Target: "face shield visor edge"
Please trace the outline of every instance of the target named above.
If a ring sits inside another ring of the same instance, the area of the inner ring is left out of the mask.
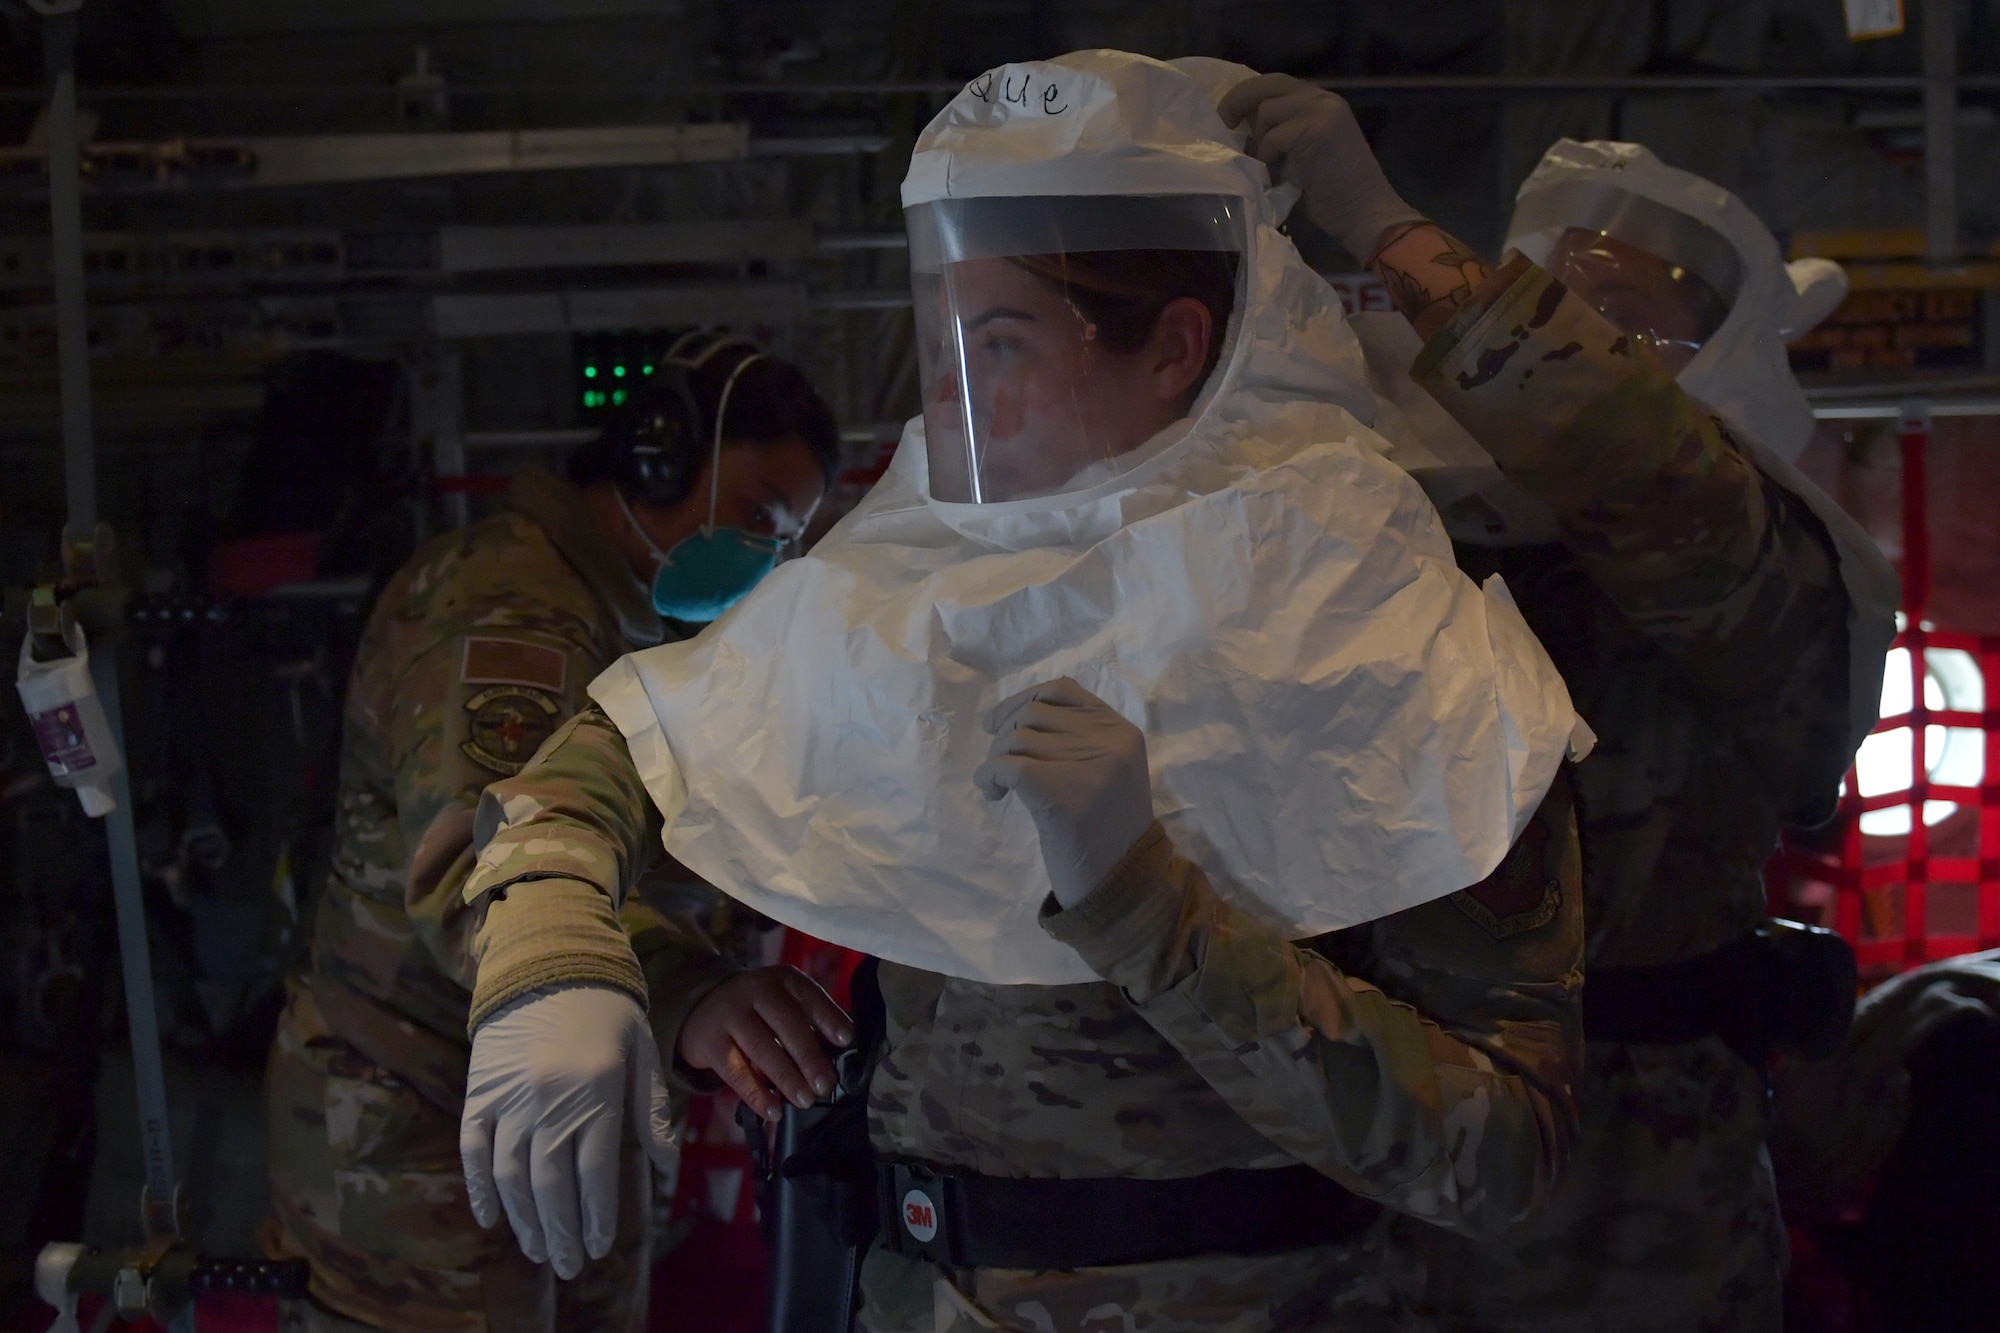
[[[931,497],[943,503],[988,505],[1072,496],[1112,480],[1164,450],[1217,387],[1243,303],[1248,201],[1230,195],[994,196],[936,200],[907,209]]]
[[[1595,181],[1566,181],[1535,192],[1519,202],[1512,229],[1522,250],[1625,333],[1648,346],[1676,373],[1685,368],[1729,316],[1742,285],[1742,261],[1729,241],[1715,230],[1682,212],[1613,185]]]

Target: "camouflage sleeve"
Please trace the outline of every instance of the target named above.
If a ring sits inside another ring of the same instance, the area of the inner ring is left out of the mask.
[[[1904,1132],[1911,1099],[1910,1059],[1944,1026],[1970,1021],[1988,1026],[2000,1023],[2000,949],[1938,962],[1892,978],[1862,998],[1838,1052],[1823,1061],[1807,1061],[1791,1055],[1780,1056],[1772,1068],[1773,1112],[1769,1144],[1786,1221],[1811,1224],[1833,1221],[1866,1202],[1871,1185]]]
[[[1045,915],[1044,926],[1081,953],[1247,1122],[1272,1142],[1352,1190],[1435,1224],[1484,1235],[1503,1229],[1547,1196],[1578,1135],[1572,1088],[1581,1066],[1582,872],[1567,793],[1552,798],[1501,867],[1483,884],[1373,926],[1376,981],[1280,936],[1216,897],[1203,872],[1177,855],[1157,825],[1095,893],[1072,909]]]
[[[1744,727],[1768,735],[1774,743],[1755,747],[1780,771],[1768,774],[1789,806],[1815,803],[1846,764],[1846,598],[1830,538],[1805,504],[1765,476],[1737,449],[1722,424],[1686,395],[1667,369],[1544,271],[1516,255],[1426,346],[1410,375],[1492,455],[1508,478],[1548,505],[1588,576],[1635,626],[1674,657],[1691,683]]]
[[[629,898],[618,915],[643,975],[649,1021],[662,1057],[661,1068],[669,1085],[684,1093],[711,1094],[724,1087],[720,1079],[711,1074],[692,1070],[677,1058],[680,1031],[694,1008],[717,985],[744,970],[739,962],[727,956],[710,935],[636,898]]]
[[[628,893],[659,847],[661,821],[616,726],[593,704],[566,723],[518,775],[491,784],[481,801],[477,819],[478,863],[462,889],[466,905],[493,898],[477,940],[478,964],[470,1026],[521,994],[543,986],[579,982],[615,986],[645,1003],[668,1070],[687,1088],[696,1088],[691,1076],[672,1059],[682,1022],[701,997],[739,969],[708,941]]]
[[[596,888],[616,909],[624,906],[626,893],[651,863],[660,845],[661,818],[644,786],[621,733],[596,704],[588,705],[564,724],[517,775],[492,782],[480,800],[475,837],[480,847],[477,864],[462,891],[467,904],[520,882],[554,878],[576,879]]]
[[[415,935],[445,974],[464,987],[472,985],[472,917],[460,890],[472,868],[474,812],[482,789],[495,778],[516,772],[569,711],[571,694],[591,673],[591,657],[559,639],[508,629],[451,637],[417,656],[404,668],[388,696],[392,713],[385,730],[396,742],[394,799],[404,846],[413,848],[404,880],[404,903]]]

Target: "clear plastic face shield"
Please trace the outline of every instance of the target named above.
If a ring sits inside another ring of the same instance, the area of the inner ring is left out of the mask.
[[[1056,496],[1107,481],[1159,452],[1214,380],[1241,297],[1246,203],[1232,196],[1005,197],[936,201],[907,209],[931,495],[948,503],[996,503]]]
[[[1730,243],[1712,228],[1671,208],[1604,184],[1578,182],[1551,188],[1523,202],[1515,217],[1514,234],[1553,234],[1555,238],[1544,267],[1623,332],[1644,343],[1676,374],[1687,366],[1729,315],[1741,284],[1741,261]]]

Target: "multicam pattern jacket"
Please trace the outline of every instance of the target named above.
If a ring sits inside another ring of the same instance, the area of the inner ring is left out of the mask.
[[[1482,885],[1308,947],[1293,945],[1226,905],[1155,828],[1088,900],[1044,923],[1094,965],[1105,981],[1060,987],[992,986],[885,964],[880,971],[889,1031],[871,1089],[871,1135],[882,1150],[997,1175],[1174,1176],[1305,1161],[1353,1191],[1450,1227],[1500,1229],[1549,1191],[1576,1129],[1571,1089],[1580,1059],[1580,869],[1566,784],[1559,784],[1507,861]],[[585,710],[519,774],[488,789],[481,824],[496,829],[464,891],[468,904],[504,890],[482,927],[474,1022],[528,989],[569,979],[620,985],[639,997],[640,983],[601,924],[659,840],[660,820],[617,729],[596,709]]]
[[[1644,965],[1687,958],[1718,947],[1753,926],[1766,910],[1762,872],[1785,822],[1812,823],[1829,815],[1848,762],[1847,598],[1830,538],[1806,505],[1753,467],[1719,421],[1681,391],[1670,373],[1542,270],[1516,259],[1426,347],[1410,373],[1492,456],[1508,478],[1555,511],[1562,544],[1501,550],[1460,545],[1460,562],[1475,579],[1500,571],[1600,741],[1577,769],[1591,966]]]
[[[306,982],[331,1029],[370,1059],[404,1077],[435,1103],[454,1111],[463,1099],[475,919],[461,891],[473,866],[473,816],[482,787],[516,772],[582,702],[587,681],[622,652],[661,641],[666,628],[574,487],[547,472],[531,470],[519,476],[503,512],[424,546],[385,589],[370,618],[347,693],[334,860],[317,916]],[[625,904],[622,927],[653,977],[674,992],[655,1007],[672,1011],[729,970],[700,927],[642,902],[643,894]]]

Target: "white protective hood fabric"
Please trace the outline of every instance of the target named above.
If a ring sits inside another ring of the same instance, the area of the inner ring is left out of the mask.
[[[1784,344],[1820,323],[1837,306],[1848,288],[1844,272],[1829,260],[1809,259],[1785,263],[1774,235],[1739,198],[1704,178],[1667,166],[1640,144],[1562,139],[1551,148],[1517,193],[1517,210],[1536,195],[1584,183],[1623,189],[1699,221],[1732,243],[1741,263],[1741,282],[1729,316],[1676,379],[1687,393],[1719,415],[1759,470],[1805,502],[1831,534],[1849,598],[1850,737],[1857,747],[1877,720],[1884,663],[1901,591],[1893,568],[1861,526],[1792,464],[1814,429],[1813,411],[1789,366]],[[1421,346],[1404,318],[1374,313],[1354,320],[1377,392],[1389,403],[1377,426],[1393,442],[1389,457],[1416,475],[1441,510],[1475,491],[1505,520],[1507,531],[1495,544],[1520,545],[1559,540],[1553,514],[1503,477],[1486,452],[1407,376]],[[1539,265],[1546,261],[1563,228],[1524,231],[1512,227],[1506,244]],[[1465,540],[1492,541],[1481,534],[1463,533]]]
[[[1785,262],[1776,238],[1752,210],[1732,193],[1699,176],[1668,166],[1641,144],[1563,140],[1553,145],[1517,193],[1517,211],[1532,195],[1578,181],[1600,181],[1670,207],[1706,225],[1732,243],[1741,263],[1741,284],[1730,314],[1676,379],[1689,395],[1722,417],[1760,471],[1805,502],[1830,532],[1849,599],[1850,740],[1857,748],[1879,716],[1883,668],[1900,599],[1900,582],[1879,547],[1851,516],[1793,465],[1816,427],[1812,409],[1790,367],[1785,345],[1820,323],[1839,305],[1848,288],[1845,272],[1831,261],[1816,258]],[[1559,231],[1512,235],[1506,243],[1539,264],[1547,258]]]
[[[1481,590],[1459,573],[1435,511],[1364,423],[1376,404],[1337,297],[1273,228],[1286,203],[1212,109],[1217,95],[1249,72],[1209,60],[1171,65],[1110,51],[995,69],[957,96],[918,140],[904,203],[976,193],[1231,193],[1251,205],[1245,303],[1193,421],[1168,433],[1141,466],[1061,497],[994,505],[942,505],[929,499],[921,420],[911,422],[884,481],[808,555],[786,564],[701,636],[622,658],[590,690],[621,730],[664,819],[667,850],[701,877],[789,926],[902,963],[991,983],[1073,983],[1095,974],[1035,920],[1048,886],[1032,821],[1017,801],[987,802],[970,780],[989,748],[983,713],[1015,690],[1067,673],[1146,730],[1157,811],[1180,851],[1204,867],[1219,891],[1297,939],[1380,917],[1472,884],[1491,871],[1538,804],[1569,747],[1589,743],[1560,679],[1498,580]]]
[[[1564,190],[1617,189],[1650,200],[1703,224],[1733,246],[1740,264],[1741,279],[1729,315],[1677,378],[1684,390],[1728,422],[1739,439],[1754,441],[1762,454],[1794,460],[1814,430],[1813,412],[1789,366],[1785,344],[1819,323],[1837,306],[1848,288],[1844,272],[1829,260],[1809,259],[1784,263],[1776,238],[1740,199],[1704,178],[1667,166],[1640,144],[1559,139],[1517,191],[1516,218],[1505,244],[1539,265],[1546,262],[1564,226],[1526,230],[1523,214],[1550,215],[1540,204]],[[1407,378],[1421,344],[1400,314],[1370,313],[1354,317],[1355,330],[1367,351],[1374,388],[1392,406],[1377,428],[1392,441],[1391,458],[1420,479],[1441,509],[1475,491],[1507,522],[1504,536],[1465,531],[1462,538],[1486,544],[1523,545],[1558,539],[1552,514],[1505,480],[1479,445]]]
[[[1838,265],[1820,258],[1785,263],[1775,236],[1736,195],[1699,176],[1667,166],[1642,145],[1610,141],[1560,140],[1551,147],[1517,193],[1517,219],[1535,196],[1578,184],[1610,186],[1658,203],[1708,226],[1731,244],[1741,263],[1741,282],[1729,315],[1677,378],[1684,389],[1739,430],[1788,461],[1796,458],[1815,429],[1811,407],[1791,370],[1785,346],[1831,314],[1847,292],[1847,279]],[[1523,232],[1515,224],[1505,243],[1539,265],[1546,262],[1562,228]]]

